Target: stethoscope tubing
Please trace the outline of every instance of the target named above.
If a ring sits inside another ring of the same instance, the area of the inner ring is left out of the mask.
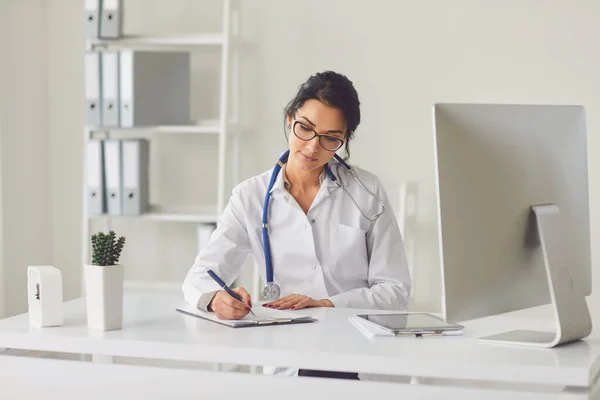
[[[271,192],[281,168],[287,163],[290,152],[288,148],[279,159],[273,170],[266,193],[263,207],[262,222],[262,231],[266,270],[266,276],[267,286],[273,284],[273,269],[268,229],[268,214]],[[335,154],[334,158],[350,172],[359,185],[379,202],[383,210],[372,219],[367,217],[358,205],[356,201],[344,187],[338,182],[336,177],[330,169],[328,164],[325,164],[324,168],[327,176],[348,194],[363,216],[369,220],[374,221],[382,215],[385,210],[385,203],[364,186],[360,181],[348,163],[345,162],[339,155]]]

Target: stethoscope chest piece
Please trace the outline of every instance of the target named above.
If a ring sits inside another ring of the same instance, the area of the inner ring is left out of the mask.
[[[271,301],[279,299],[281,292],[279,285],[273,282],[266,282],[268,283],[264,286],[262,294],[263,294],[264,298]]]

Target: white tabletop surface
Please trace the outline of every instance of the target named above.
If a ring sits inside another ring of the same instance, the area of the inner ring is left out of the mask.
[[[167,292],[143,293],[127,293],[124,303],[124,325],[122,330],[106,332],[87,330],[84,298],[65,303],[64,309],[65,321],[62,327],[38,329],[30,325],[27,313],[0,321],[0,347],[22,349],[163,359],[188,360],[254,365],[265,365],[302,368],[457,379],[581,386],[589,387],[594,383],[600,370],[600,338],[597,327],[587,340],[553,349],[542,349],[482,343],[475,338],[510,329],[552,329],[553,321],[549,319],[500,316],[485,318],[465,323],[467,329],[463,337],[391,338],[366,339],[347,318],[365,310],[320,308],[299,310],[299,314],[309,314],[317,318],[318,322],[306,324],[244,328],[236,329],[178,313],[174,309],[181,304],[182,298],[179,293]]]
[[[98,400],[137,399],[151,400],[156,399],[210,399],[231,400],[264,398],[265,388],[276,398],[291,400],[346,398],[354,399],[377,398],[385,399],[390,398],[440,400],[452,399],[471,400],[585,400],[598,398],[596,390],[584,391],[571,389],[540,393],[524,390],[472,387],[465,387],[419,384],[399,384],[387,382],[363,382],[333,379],[276,377],[250,374],[116,364],[112,365],[102,365],[85,362],[25,357],[0,356],[0,398],[13,400],[24,399]]]

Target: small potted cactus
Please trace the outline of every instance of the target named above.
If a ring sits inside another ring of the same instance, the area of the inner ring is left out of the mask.
[[[88,328],[102,331],[121,329],[123,317],[123,292],[124,270],[122,265],[118,263],[125,241],[124,237],[117,238],[113,230],[107,234],[100,232],[91,236],[92,248],[92,263],[84,266]]]

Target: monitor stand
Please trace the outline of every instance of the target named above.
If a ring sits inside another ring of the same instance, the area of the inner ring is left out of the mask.
[[[490,336],[479,338],[483,341],[496,343],[549,348],[575,341],[586,337],[591,333],[592,324],[585,297],[580,291],[574,290],[573,282],[568,265],[568,256],[570,252],[565,247],[567,242],[562,239],[566,233],[562,223],[559,209],[555,204],[532,206],[537,222],[537,229],[542,250],[551,300],[555,316],[556,332],[549,332],[520,330],[510,331]]]

